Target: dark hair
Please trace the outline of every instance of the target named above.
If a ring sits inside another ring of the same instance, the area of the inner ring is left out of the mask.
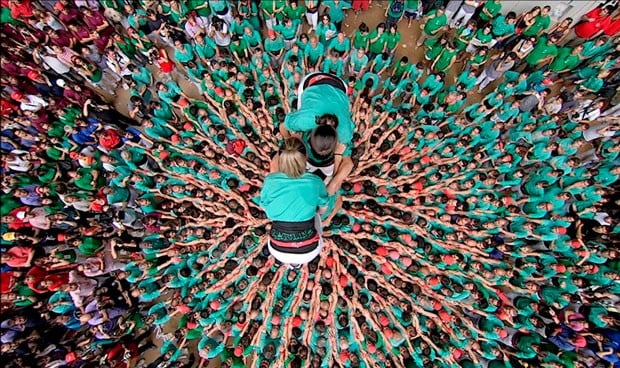
[[[332,114],[325,114],[319,117],[318,116],[316,123],[320,126],[332,126],[337,129],[339,122],[339,121],[336,115]]]

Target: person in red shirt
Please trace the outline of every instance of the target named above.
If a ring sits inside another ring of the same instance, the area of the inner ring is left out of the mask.
[[[606,27],[604,28],[603,33],[607,36],[611,38],[612,37],[617,37],[620,32],[620,16],[619,16],[612,20],[611,20],[610,24]]]
[[[28,18],[34,17],[32,5],[30,0],[9,0],[9,7],[12,18],[23,21]]]
[[[567,44],[572,45],[581,43],[585,40],[591,39],[599,35],[611,22],[611,17],[610,15],[613,11],[613,7],[610,6],[602,8],[596,8],[590,11],[583,16],[580,22],[577,23],[573,28],[567,39],[574,38]],[[570,36],[574,33],[575,38]]]
[[[20,275],[21,277],[21,272],[13,271],[9,271],[5,272],[0,272],[0,294],[6,294],[10,292],[17,283]]]
[[[99,145],[104,148],[108,151],[118,148],[123,145],[119,132],[115,129],[108,128],[99,134]]]
[[[8,224],[9,229],[14,230],[18,230],[21,228],[30,228],[32,227],[27,220],[25,220],[26,215],[29,211],[29,206],[23,206],[13,210],[6,216],[2,216],[2,222]]]

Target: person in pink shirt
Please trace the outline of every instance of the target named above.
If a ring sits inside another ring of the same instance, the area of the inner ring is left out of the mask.
[[[0,255],[0,263],[5,264],[11,267],[16,268],[25,267],[29,267],[32,263],[35,253],[33,249],[28,247],[20,246],[15,246]]]

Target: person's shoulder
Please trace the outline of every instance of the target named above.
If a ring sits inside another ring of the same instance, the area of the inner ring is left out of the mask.
[[[318,176],[311,173],[306,172],[298,179],[301,179],[306,182],[310,183],[314,186],[320,187],[324,187],[325,185],[324,183]]]
[[[266,176],[264,180],[264,185],[268,183],[276,182],[282,180],[287,179],[286,175],[280,172],[274,172],[276,173],[271,173]]]

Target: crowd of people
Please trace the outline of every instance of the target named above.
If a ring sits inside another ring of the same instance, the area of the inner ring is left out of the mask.
[[[550,19],[551,6],[537,6],[521,14],[502,12],[502,1],[384,1],[385,21],[374,24],[364,21],[350,35],[343,28],[344,21],[363,20],[371,0],[237,0],[1,0],[2,35],[0,111],[2,118],[1,360],[6,367],[204,367],[217,358],[223,367],[620,367],[618,231],[620,215],[619,25],[618,9],[601,4],[578,19]],[[330,73],[344,79],[355,125],[350,148],[352,172],[328,192],[340,195],[342,208],[324,222],[322,253],[304,267],[287,268],[271,256],[265,243],[271,224],[260,207],[259,193],[282,138],[281,125],[298,107],[300,81],[310,72]],[[424,56],[419,59],[401,50],[402,33],[414,33]],[[128,91],[127,114],[117,112],[112,103],[120,89]],[[201,96],[190,96],[180,85],[195,84]],[[157,359],[144,359],[149,350]]]

